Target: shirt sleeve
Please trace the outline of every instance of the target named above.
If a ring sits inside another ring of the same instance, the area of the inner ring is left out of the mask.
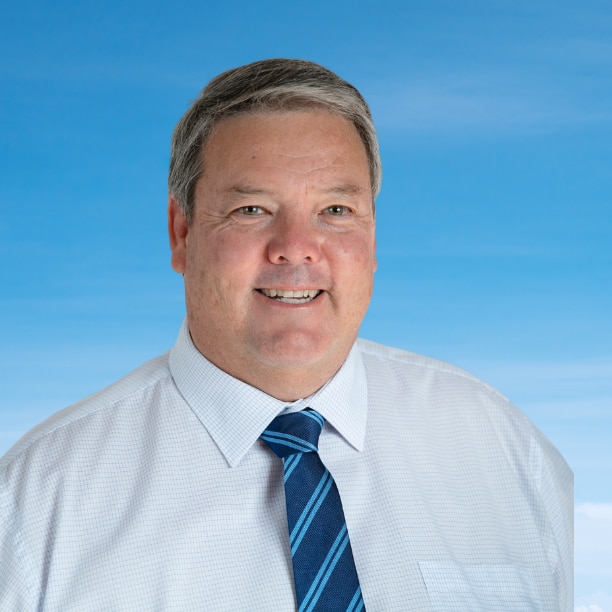
[[[26,612],[35,610],[32,585],[26,569],[25,550],[18,528],[18,520],[14,504],[2,478],[0,474],[0,610]]]
[[[529,456],[530,470],[540,495],[541,505],[537,514],[541,515],[540,527],[541,535],[558,586],[559,610],[573,611],[573,572],[574,554],[573,545],[574,541],[573,526],[573,473],[557,450],[538,431],[532,439]]]

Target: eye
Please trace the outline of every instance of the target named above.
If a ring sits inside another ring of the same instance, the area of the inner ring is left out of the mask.
[[[329,214],[333,216],[341,216],[346,215],[350,213],[350,209],[346,206],[338,205],[334,205],[327,208],[326,211]]]
[[[264,211],[261,207],[252,205],[248,205],[240,208],[238,210],[240,213],[248,216],[252,216],[259,215],[264,213]]]

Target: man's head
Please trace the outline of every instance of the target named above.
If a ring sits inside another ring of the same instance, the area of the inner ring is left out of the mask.
[[[227,118],[249,113],[312,109],[317,107],[342,116],[353,123],[364,145],[369,166],[373,207],[381,184],[382,172],[377,137],[368,105],[357,89],[334,73],[316,63],[297,59],[270,59],[259,61],[224,72],[211,80],[202,91],[199,97],[178,123],[173,133],[168,184],[170,193],[177,201],[185,213],[187,220],[191,222],[195,186],[204,169],[202,153],[217,124]]]
[[[269,60],[227,72],[213,80],[175,129],[170,177],[169,226],[173,268],[184,275],[189,329],[195,345],[209,360],[228,373],[286,402],[313,393],[339,369],[353,344],[371,296],[376,260],[373,198],[381,178],[376,141],[366,104],[354,88],[320,66],[297,60]],[[351,99],[351,108],[360,108],[367,121],[359,122],[336,100]],[[322,97],[336,102],[321,103]]]

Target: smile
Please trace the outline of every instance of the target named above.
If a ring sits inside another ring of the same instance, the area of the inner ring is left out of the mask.
[[[321,290],[314,289],[296,290],[268,289],[259,289],[260,292],[267,297],[288,304],[304,304],[310,302],[320,294]]]

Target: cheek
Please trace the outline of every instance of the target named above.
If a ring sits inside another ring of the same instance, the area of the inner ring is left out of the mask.
[[[346,274],[359,278],[363,278],[364,282],[368,282],[376,268],[375,241],[371,235],[359,236],[352,235],[346,237],[338,243],[335,252],[338,259],[338,263]]]
[[[216,274],[227,288],[239,289],[251,284],[261,258],[261,246],[252,237],[234,233],[223,237],[216,241],[212,248],[211,256]]]
[[[345,236],[334,247],[333,273],[334,283],[337,289],[335,296],[337,303],[344,303],[344,307],[349,309],[357,319],[363,317],[372,295],[373,287],[373,277],[376,267],[375,244],[374,237],[368,234]]]
[[[198,289],[201,298],[221,305],[230,304],[236,300],[236,294],[250,287],[254,273],[256,259],[254,245],[244,238],[231,235],[222,235],[209,238],[198,245],[193,244],[188,256],[188,275]]]

